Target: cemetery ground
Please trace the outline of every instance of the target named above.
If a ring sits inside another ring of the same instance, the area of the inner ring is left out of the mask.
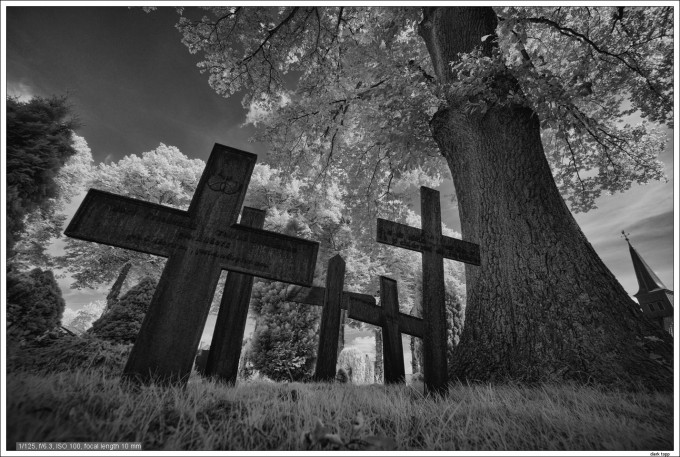
[[[446,397],[422,396],[422,385],[358,385],[335,383],[277,383],[261,381],[239,382],[235,388],[203,379],[194,370],[185,388],[121,384],[120,374],[130,349],[93,339],[61,337],[56,345],[54,341],[39,346],[8,349],[7,398],[7,441],[9,448],[22,441],[59,442],[141,442],[144,450],[461,450],[489,451],[524,450],[668,450],[673,448],[673,394],[616,391],[596,386],[556,385],[474,385],[452,384]]]

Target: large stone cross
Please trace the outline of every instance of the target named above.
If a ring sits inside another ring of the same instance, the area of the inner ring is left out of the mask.
[[[425,386],[429,392],[446,392],[448,383],[446,351],[446,322],[444,272],[443,259],[446,258],[476,265],[480,265],[479,245],[442,235],[442,230],[439,192],[425,187],[421,187],[421,229],[378,218],[377,224],[377,242],[422,252],[423,298],[422,314],[426,327],[423,338],[423,370]]]
[[[188,210],[184,211],[91,189],[64,233],[69,236],[169,258],[168,259],[124,371],[124,377],[147,383],[154,381],[183,384],[188,379],[216,286],[222,269],[300,285],[311,286],[319,243],[236,224],[257,156],[240,150],[215,144]]]
[[[329,381],[334,378],[336,369],[339,327],[341,319],[341,310],[347,310],[349,318],[381,327],[383,332],[383,347],[385,382],[390,383],[404,382],[405,375],[403,347],[401,337],[401,332],[423,338],[425,325],[422,320],[399,312],[396,281],[385,277],[380,277],[381,306],[377,306],[373,296],[343,290],[345,267],[345,262],[339,254],[329,260],[326,287],[289,287],[286,294],[286,299],[293,302],[314,305],[323,307],[316,367],[314,378],[318,381]]]

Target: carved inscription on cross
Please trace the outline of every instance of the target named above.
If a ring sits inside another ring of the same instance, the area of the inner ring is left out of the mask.
[[[446,353],[446,322],[444,272],[443,258],[452,259],[475,265],[480,265],[479,245],[442,235],[442,230],[439,192],[425,187],[421,187],[421,212],[422,228],[420,229],[381,219],[377,220],[377,242],[422,252],[423,296],[423,319],[426,327],[423,337],[423,354],[424,382],[428,392],[446,393],[448,381]]]
[[[287,289],[286,299],[293,302],[314,305],[323,307],[315,379],[319,381],[331,381],[335,376],[341,310],[347,310],[349,318],[381,327],[383,332],[384,373],[386,383],[404,382],[405,374],[401,332],[422,338],[425,326],[423,320],[399,312],[396,281],[381,276],[381,306],[377,306],[375,298],[370,295],[343,291],[345,263],[341,256],[337,255],[330,259],[325,288],[321,287],[302,288],[294,286]]]
[[[189,375],[220,273],[222,269],[302,285],[311,285],[319,243],[235,224],[258,156],[216,143],[187,212],[96,190],[90,190],[65,232],[67,236],[166,257],[168,259],[124,371],[124,377],[142,382],[185,383]]]

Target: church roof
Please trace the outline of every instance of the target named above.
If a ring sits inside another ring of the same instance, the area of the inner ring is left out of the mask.
[[[639,286],[639,291],[635,294],[636,298],[638,295],[656,290],[668,290],[667,288],[654,272],[647,264],[631,244],[627,237],[625,238],[628,243],[631,256]]]

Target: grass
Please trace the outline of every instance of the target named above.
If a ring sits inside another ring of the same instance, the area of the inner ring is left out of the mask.
[[[600,388],[569,385],[545,385],[540,387],[453,385],[445,398],[427,398],[409,386],[359,386],[344,384],[280,384],[256,382],[229,387],[204,380],[194,374],[185,389],[153,386],[133,387],[99,370],[77,370],[43,373],[14,370],[7,375],[7,442],[10,450],[19,441],[63,442],[71,441],[141,442],[144,450],[329,450],[340,449],[385,450],[507,451],[647,450],[658,451],[673,449],[673,398],[670,394],[609,391]]]

